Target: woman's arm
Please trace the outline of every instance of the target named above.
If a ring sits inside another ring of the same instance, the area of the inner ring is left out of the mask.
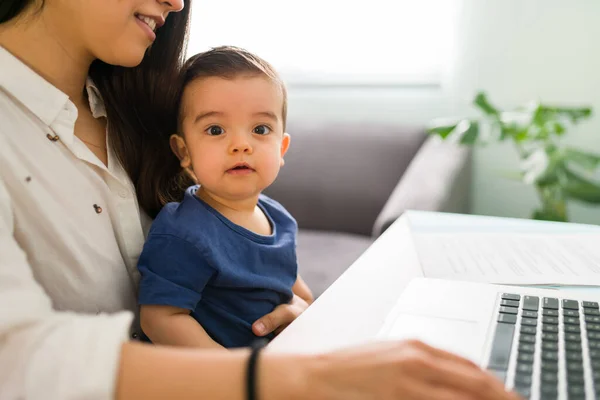
[[[190,314],[189,310],[171,306],[153,305],[142,305],[140,312],[141,328],[154,344],[211,349],[223,349],[225,348],[212,339],[203,328]]]
[[[410,341],[398,343],[385,343],[318,356],[307,356],[271,354],[266,352],[260,356],[257,366],[258,400],[298,400],[302,399],[321,400],[359,400],[364,398],[383,400],[445,400],[449,399],[480,400],[518,400],[518,396],[505,392],[502,384],[470,362],[448,353],[430,347],[419,342]],[[248,354],[246,350],[221,351],[178,349],[134,343],[123,344],[116,395],[119,400],[158,398],[229,400],[243,400],[246,395],[245,377]]]

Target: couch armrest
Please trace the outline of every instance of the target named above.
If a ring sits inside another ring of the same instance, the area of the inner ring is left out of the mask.
[[[469,193],[471,177],[471,152],[469,148],[452,143],[444,142],[439,137],[429,137],[410,164],[407,170],[391,194],[377,218],[373,228],[373,236],[377,237],[382,233],[406,210],[420,210],[465,213],[469,211]]]

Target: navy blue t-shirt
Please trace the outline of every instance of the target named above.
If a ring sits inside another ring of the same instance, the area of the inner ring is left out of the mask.
[[[267,217],[272,227],[272,236],[260,235],[233,223],[195,195],[198,186],[188,188],[181,203],[169,203],[161,211],[153,223],[138,263],[141,279],[139,289],[139,304],[144,305],[167,305],[191,310],[191,314],[214,340],[227,348],[248,346],[257,337],[252,333],[251,325],[259,318],[272,311],[278,305],[289,302],[293,296],[292,287],[297,277],[296,243],[297,223],[281,204],[263,195],[259,197],[258,205]]]

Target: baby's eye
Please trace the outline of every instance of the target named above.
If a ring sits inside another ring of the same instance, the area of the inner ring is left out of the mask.
[[[212,126],[211,126],[207,129],[206,130],[207,134],[212,136],[216,136],[220,135],[224,133],[224,131],[221,127],[214,125]]]
[[[253,131],[255,133],[259,135],[266,135],[271,132],[271,128],[265,125],[260,125],[256,127],[255,127]]]

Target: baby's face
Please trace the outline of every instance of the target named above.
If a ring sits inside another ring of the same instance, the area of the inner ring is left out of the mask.
[[[190,166],[203,189],[228,200],[243,200],[257,195],[274,182],[283,163],[283,157],[289,145],[289,135],[283,132],[282,110],[283,104],[283,94],[278,86],[263,76],[242,76],[230,80],[217,77],[201,78],[190,83],[184,91],[182,102],[183,118],[181,124],[190,161]]]

